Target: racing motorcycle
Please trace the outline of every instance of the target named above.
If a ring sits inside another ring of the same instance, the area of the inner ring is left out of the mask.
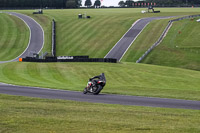
[[[106,79],[104,73],[101,74],[101,75],[93,77],[94,78],[90,78],[88,82],[86,87],[84,88],[83,93],[83,94],[90,93],[95,94],[93,95],[98,95],[106,84]]]

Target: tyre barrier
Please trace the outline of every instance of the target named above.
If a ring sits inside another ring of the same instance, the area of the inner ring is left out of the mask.
[[[117,63],[117,59],[107,58],[89,58],[89,56],[69,56],[69,58],[67,59],[62,59],[55,57],[47,57],[44,59],[37,59],[32,57],[28,57],[20,59],[20,61],[25,62],[100,62],[113,63]]]
[[[52,56],[55,57],[56,55],[56,23],[54,19],[52,21]]]

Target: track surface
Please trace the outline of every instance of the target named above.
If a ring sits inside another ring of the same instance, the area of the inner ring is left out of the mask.
[[[114,104],[129,105],[142,106],[157,107],[170,108],[174,108],[189,109],[200,110],[200,101],[176,100],[174,99],[150,98],[144,97],[131,96],[117,95],[102,94],[98,95],[90,95],[92,94],[85,95],[80,92],[78,92],[59,90],[46,89],[30,87],[13,86],[4,84],[0,84],[0,93],[5,94],[21,96],[35,97],[39,98],[54,99],[60,99],[78,101],[86,102],[99,103]]]
[[[134,23],[127,33],[125,33],[125,34],[117,43],[109,52],[104,58],[113,58],[118,60],[119,61],[120,61],[128,49],[136,39],[138,36],[146,26],[147,25],[153,20],[162,19],[172,18],[170,17],[152,17],[150,18],[144,18],[139,20]]]
[[[26,49],[21,55],[14,59],[10,61],[1,61],[0,63],[12,62],[13,61],[18,61],[19,58],[23,58],[27,56],[33,56],[33,53],[39,53],[43,47],[44,43],[44,32],[42,28],[35,20],[28,16],[18,13],[8,12],[4,12],[10,15],[16,16],[17,17],[24,21],[29,28],[30,30],[30,37],[28,47]]]
[[[167,99],[155,98],[139,97],[133,96],[113,95],[101,94],[96,96],[92,95],[84,95],[80,92],[67,91],[61,90],[44,89],[42,88],[28,87],[16,86],[0,83],[0,92],[1,94],[5,94],[23,96],[43,98],[54,99],[61,99],[79,101],[89,102],[96,103],[119,104],[126,105],[147,106],[154,107],[179,108],[186,109],[191,109],[200,110],[200,101],[189,101],[185,100]],[[161,17],[157,18],[148,18],[142,19],[138,21],[134,25],[124,36],[109,53],[106,57],[107,58],[116,58],[119,60],[121,59],[123,55],[135,39],[146,25],[151,21],[155,19],[160,19],[165,18],[167,17]],[[10,14],[18,17],[24,21],[27,25],[29,28],[31,33],[30,40],[29,44],[26,50],[20,56],[13,60],[7,62],[16,61],[20,58],[28,55],[31,56],[30,50],[31,51],[37,53],[42,49],[44,42],[44,34],[43,30],[39,24],[31,18],[25,15],[20,14],[16,13],[8,13]],[[0,62],[1,63],[6,63],[4,62]]]

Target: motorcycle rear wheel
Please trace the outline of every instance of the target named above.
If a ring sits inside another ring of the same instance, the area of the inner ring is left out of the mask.
[[[101,85],[97,85],[97,89],[98,88],[95,92],[93,92],[94,95],[98,95],[101,91],[103,88]]]

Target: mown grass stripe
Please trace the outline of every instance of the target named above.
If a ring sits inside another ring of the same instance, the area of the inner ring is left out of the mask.
[[[2,69],[4,77],[5,77],[11,81],[11,83],[12,83],[16,82],[17,84],[26,85],[30,84],[31,83],[36,83],[23,77],[18,73],[24,73],[22,69],[20,69],[20,64],[17,64],[12,66],[8,64],[6,64]]]
[[[81,35],[87,34],[86,36],[90,35],[88,34],[92,34],[95,32],[87,32],[92,30],[96,31],[95,30],[93,27],[97,24],[98,24],[100,20],[99,20],[97,21],[96,21],[91,24],[86,28],[85,29],[84,25],[80,27],[82,28],[80,30],[76,30],[74,33],[74,34],[78,34],[79,33],[80,35],[73,36],[73,38],[69,38],[71,39],[67,42],[68,44],[68,46],[67,53],[71,54],[70,53],[74,54],[71,52],[79,52],[76,50],[78,46],[76,45],[80,45],[80,44],[77,43],[81,43],[79,42],[78,37],[79,39]],[[81,45],[84,45],[86,44],[82,44],[82,42]],[[65,47],[64,48],[65,50]]]
[[[0,34],[4,33],[3,34],[1,37],[1,43],[0,41],[1,45],[1,49],[4,49],[5,45],[5,41],[6,42],[8,38],[7,38],[9,29],[10,21],[8,20],[8,16],[6,15],[1,16],[3,17],[3,22],[2,20],[3,23],[1,24],[5,26],[2,27],[6,27],[3,29],[5,30],[0,33]]]
[[[68,80],[65,79],[63,75],[60,71],[61,70],[57,68],[55,63],[54,65],[50,67],[51,66],[47,66],[49,73],[50,71],[50,76],[51,76],[55,84],[62,84],[66,82],[70,85],[72,85],[72,83],[69,83]]]
[[[46,85],[44,84],[49,82],[50,83],[52,82],[48,80],[47,81],[48,77],[45,77],[41,76],[41,72],[40,68],[41,70],[40,64],[36,64],[30,65],[32,64],[26,64],[26,67],[24,68],[27,74],[31,80],[38,83],[39,84]]]
[[[3,61],[4,59],[5,61],[5,57],[7,60],[7,55],[8,57],[13,54],[11,53],[10,52],[12,45],[14,45],[14,43],[17,37],[17,33],[15,32],[18,30],[16,30],[14,21],[9,17],[8,18],[6,24],[7,22],[9,26],[8,26],[5,38],[8,38],[4,41],[6,42],[3,42],[3,49],[2,49],[3,51],[1,53],[1,57],[4,57]]]
[[[65,30],[65,34],[63,34],[60,38],[58,35],[57,40],[58,41],[61,43],[58,43],[58,47],[57,51],[58,55],[62,55],[59,53],[64,53],[68,52],[69,47],[68,43],[69,44],[71,40],[73,40],[77,33],[78,32],[80,32],[82,28],[83,30],[86,24],[87,26],[87,23],[79,25],[81,24],[79,23],[75,24],[71,22],[70,24],[72,28],[67,28],[66,32]],[[62,39],[63,38],[65,39]]]
[[[2,61],[11,60],[15,58],[21,54],[27,46],[29,37],[26,36],[30,35],[29,34],[29,31],[23,21],[18,18],[17,17],[6,14],[2,14],[4,15],[2,16],[5,20],[3,23],[3,25],[5,25],[4,31],[2,31],[3,33],[2,37],[0,32],[0,36],[3,38],[0,43],[0,60]],[[24,37],[28,37],[26,38]]]
[[[100,42],[100,40],[102,40],[101,36],[98,35],[103,35],[99,33],[103,30],[103,25],[107,25],[105,24],[110,21],[113,17],[109,18],[108,18],[102,22],[102,20],[100,19],[94,23],[90,26],[89,26],[90,28],[84,30],[82,34],[87,34],[87,38],[86,36],[87,41],[91,42],[91,41],[94,43],[88,43],[90,44],[89,46],[86,42],[85,44],[81,43],[79,42],[81,41],[78,41],[76,46],[74,45],[75,46],[71,48],[70,51],[75,51],[75,49],[81,49],[83,47],[88,47],[87,51],[84,52],[88,55],[91,55],[92,57],[96,57],[95,54],[99,51],[95,51],[95,49],[100,49],[98,48],[102,45],[98,42]],[[72,40],[72,43],[74,43],[78,40],[76,38]],[[96,36],[95,38],[93,37]],[[93,53],[92,55],[90,54]],[[100,28],[101,26],[101,30]],[[99,24],[100,23],[102,24]],[[88,32],[89,31],[91,32]]]
[[[0,47],[2,44],[1,43],[3,39],[5,39],[4,35],[5,37],[5,35],[6,30],[5,30],[8,25],[5,25],[6,19],[5,21],[4,15],[1,14],[0,17],[0,25],[3,25],[1,26],[0,27],[0,31],[5,31],[5,32],[1,32],[0,35]]]

